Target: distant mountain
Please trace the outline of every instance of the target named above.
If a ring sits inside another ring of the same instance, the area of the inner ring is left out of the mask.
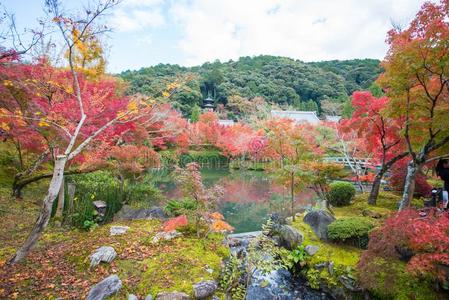
[[[173,97],[173,106],[179,109],[185,114],[189,114],[194,105],[201,105],[203,99],[208,95],[212,97],[219,103],[226,104],[228,96],[239,95],[250,99],[259,96],[264,97],[267,101],[279,104],[300,107],[301,103],[313,101],[320,107],[320,101],[327,99],[338,101],[344,101],[353,91],[367,89],[372,84],[382,71],[379,60],[371,59],[338,60],[307,63],[289,58],[263,55],[254,57],[242,57],[236,61],[206,63],[200,66],[190,67],[183,67],[178,65],[162,64],[134,71],[125,71],[118,75],[129,82],[129,92],[155,96],[177,77],[190,73],[195,75],[193,80],[188,83],[184,90]]]

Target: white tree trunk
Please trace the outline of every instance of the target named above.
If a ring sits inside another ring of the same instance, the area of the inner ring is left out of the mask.
[[[15,255],[11,258],[10,263],[16,263],[21,261],[27,256],[29,252],[35,245],[48,223],[51,215],[52,206],[54,201],[58,195],[61,187],[65,165],[67,161],[67,156],[57,156],[54,168],[53,176],[50,183],[47,195],[44,199],[42,207],[38,217],[32,230],[30,234],[20,249],[18,249]]]
[[[64,206],[65,196],[65,189],[64,178],[62,178],[62,180],[59,192],[58,199],[58,203],[56,212],[55,216],[60,220],[60,224],[62,225],[63,215]]]
[[[419,169],[419,165],[418,167],[413,160],[408,163],[407,168],[407,173],[404,185],[404,189],[402,199],[400,203],[399,210],[400,211],[405,209],[409,207],[414,194],[415,186],[415,178],[417,173]]]

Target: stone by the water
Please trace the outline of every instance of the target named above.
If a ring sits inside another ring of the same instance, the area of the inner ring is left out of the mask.
[[[112,236],[117,235],[121,235],[126,233],[129,229],[129,227],[127,226],[111,226],[110,229],[110,235]]]
[[[114,260],[117,254],[113,247],[109,246],[102,246],[93,252],[90,257],[90,266],[91,268],[97,266],[100,262],[104,262],[109,263],[113,260]]]
[[[174,291],[176,292],[164,292],[158,293],[155,299],[156,300],[189,300],[191,299],[190,296],[184,293]]]
[[[193,285],[194,295],[196,299],[204,299],[213,295],[218,288],[218,285],[216,281],[212,280],[207,280],[209,281],[203,281]]]
[[[89,300],[101,300],[116,293],[120,290],[122,286],[122,282],[121,281],[117,275],[111,275],[98,283],[91,288],[86,299]]]
[[[304,249],[307,254],[311,256],[313,256],[319,249],[319,247],[314,245],[307,245]]]
[[[303,220],[306,224],[310,225],[313,230],[319,239],[326,241],[328,240],[328,227],[334,220],[335,222],[335,217],[330,214],[329,212],[322,210],[315,210],[317,211],[312,211],[306,214]]]
[[[168,217],[167,215],[162,208],[158,207],[156,207],[136,209],[128,205],[124,205],[121,209],[114,217],[114,221],[121,220],[127,220],[150,219],[165,219]]]
[[[153,300],[153,298],[151,294],[148,294],[145,298],[145,300]]]
[[[301,245],[304,239],[303,234],[293,227],[289,225],[281,225],[279,232],[281,246],[282,246],[290,250],[292,250]]]

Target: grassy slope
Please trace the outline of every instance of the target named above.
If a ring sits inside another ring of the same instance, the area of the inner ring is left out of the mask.
[[[124,299],[130,292],[142,297],[150,293],[154,296],[157,292],[177,290],[192,294],[192,285],[200,280],[215,279],[219,276],[222,258],[228,255],[228,249],[222,245],[222,235],[212,235],[206,240],[199,240],[194,237],[183,237],[155,245],[151,243],[152,238],[161,228],[160,222],[155,220],[143,221],[121,222],[120,225],[131,226],[130,232],[122,236],[109,236],[109,228],[112,224],[102,226],[91,232],[72,230],[50,226],[37,246],[25,263],[12,267],[5,265],[5,261],[26,236],[36,216],[39,206],[27,197],[21,202],[11,199],[3,193],[0,199],[1,222],[0,227],[0,298],[35,299],[54,299],[58,297],[77,299],[85,296],[92,285],[111,274],[118,274],[124,286],[115,299]],[[102,264],[89,271],[89,256],[91,252],[102,245],[112,245],[118,253],[117,257],[110,265]]]

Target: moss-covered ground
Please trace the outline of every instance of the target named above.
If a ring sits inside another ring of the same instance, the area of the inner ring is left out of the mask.
[[[217,279],[220,272],[222,259],[228,255],[228,250],[222,243],[222,235],[211,235],[206,239],[201,239],[191,236],[185,236],[156,244],[151,243],[153,236],[163,228],[158,220],[130,221],[103,225],[90,232],[57,227],[51,224],[36,247],[25,262],[14,266],[7,265],[6,261],[27,235],[35,219],[40,206],[39,202],[27,196],[22,200],[11,199],[4,190],[0,197],[0,299],[55,299],[59,297],[66,299],[81,299],[85,297],[90,287],[111,274],[116,274],[122,279],[123,287],[115,299],[125,299],[130,292],[143,298],[148,294],[156,295],[160,291],[180,291],[192,294],[192,285],[202,280]],[[117,258],[110,264],[102,264],[89,271],[89,256],[94,250],[103,245],[110,245],[117,251]],[[118,236],[109,236],[109,228],[113,225],[125,225],[131,228],[126,234]]]

